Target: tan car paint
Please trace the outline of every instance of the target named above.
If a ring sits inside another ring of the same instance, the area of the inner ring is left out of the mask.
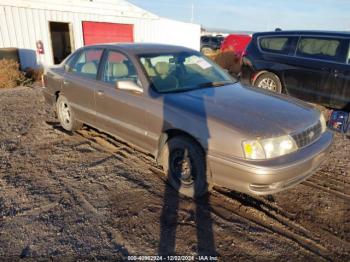
[[[153,90],[142,66],[138,60],[138,55],[144,53],[162,53],[183,51],[194,52],[193,50],[174,46],[143,44],[121,44],[119,45],[100,45],[86,48],[100,48],[119,51],[129,58],[134,65],[138,74],[139,83],[144,91],[140,93],[117,89],[114,85],[95,80],[80,77],[64,70],[64,61],[61,67],[49,69],[45,76],[46,87],[43,91],[47,101],[54,104],[57,92],[62,92],[71,103],[77,118],[81,121],[129,142],[140,148],[157,156],[163,145],[167,134],[174,132],[181,132],[194,138],[203,148],[207,153],[214,183],[249,193],[260,194],[274,193],[289,187],[307,178],[323,161],[332,143],[332,133],[327,131],[316,141],[311,145],[294,153],[273,159],[258,161],[245,160],[242,148],[242,141],[258,137],[271,137],[298,132],[316,123],[319,117],[319,112],[307,104],[295,99],[258,90],[243,87],[239,84],[180,93],[160,94]],[[270,184],[275,183],[276,187],[266,191],[252,191],[252,184]]]

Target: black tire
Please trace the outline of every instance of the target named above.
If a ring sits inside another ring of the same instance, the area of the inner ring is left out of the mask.
[[[200,145],[191,139],[183,136],[178,136],[168,140],[164,146],[162,152],[162,163],[165,174],[167,174],[168,182],[175,190],[182,194],[192,198],[197,198],[202,196],[212,189],[210,170],[206,163],[206,156]],[[185,165],[189,163],[189,168]],[[187,152],[188,157],[184,156]],[[182,161],[182,164],[177,162]]]
[[[282,85],[280,79],[275,74],[268,72],[270,73],[264,73],[259,76],[256,80],[254,84],[255,87],[260,88],[274,92],[279,93],[283,92],[282,91]]]
[[[56,111],[58,119],[59,120],[62,127],[67,131],[73,132],[82,128],[83,124],[75,119],[74,113],[67,98],[60,94],[56,102]]]

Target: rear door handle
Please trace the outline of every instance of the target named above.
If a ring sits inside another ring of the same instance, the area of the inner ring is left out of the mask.
[[[67,80],[64,80],[63,82],[63,86],[64,84],[65,86],[70,84],[69,83]]]
[[[105,93],[101,90],[98,90],[97,93],[99,96],[103,95]]]

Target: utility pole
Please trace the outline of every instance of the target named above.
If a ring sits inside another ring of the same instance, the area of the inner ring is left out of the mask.
[[[194,4],[192,1],[191,8],[191,23],[195,22],[194,21]]]

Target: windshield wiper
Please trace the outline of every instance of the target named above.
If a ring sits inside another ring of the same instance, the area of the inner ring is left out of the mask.
[[[235,82],[231,81],[214,81],[210,82],[207,82],[199,84],[198,87],[217,87],[226,85],[231,84],[232,84]]]

